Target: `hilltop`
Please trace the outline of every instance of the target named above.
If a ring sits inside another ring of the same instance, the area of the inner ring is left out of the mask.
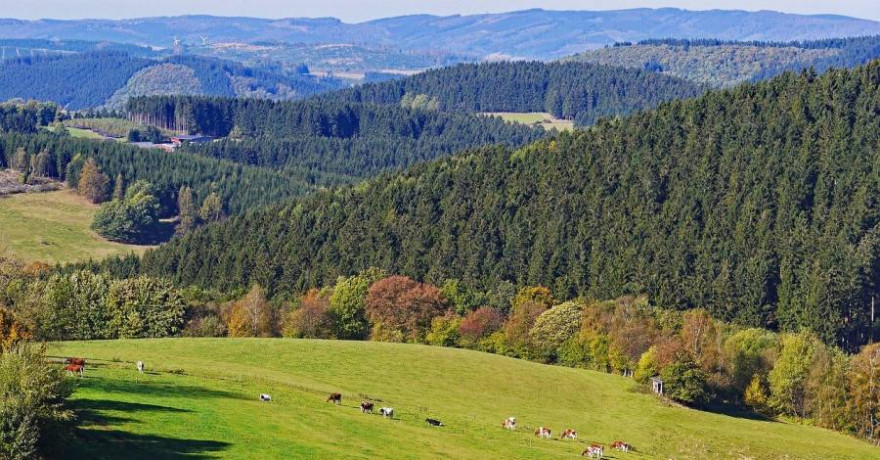
[[[552,59],[621,41],[633,41],[661,37],[783,41],[820,39],[833,37],[874,35],[880,33],[880,22],[830,15],[798,15],[767,11],[754,12],[713,10],[698,11],[665,8],[609,11],[550,11],[537,9],[505,13],[449,16],[417,15],[381,19],[350,25],[334,18],[301,18],[271,19],[188,16],[115,20],[48,20],[30,21],[0,18],[0,38],[43,38],[109,41],[167,48],[171,46],[169,37],[178,36],[187,44],[200,44],[205,36],[215,43],[281,42],[315,44],[359,43],[373,48],[394,47],[409,51],[443,50],[444,52],[472,56],[477,59],[494,56]]]
[[[114,458],[177,458],[183,455],[264,458],[319,457],[367,458],[372,457],[523,458],[577,456],[588,442],[608,443],[621,438],[636,446],[636,453],[606,452],[616,458],[819,458],[832,451],[837,458],[868,458],[876,453],[870,444],[818,428],[697,411],[663,403],[654,396],[637,390],[630,379],[585,370],[549,366],[466,350],[386,343],[271,339],[168,339],[154,340],[56,343],[49,346],[49,356],[84,356],[90,365],[73,399],[84,421],[74,440],[65,445],[66,456]],[[540,425],[550,426],[555,434],[570,426],[579,432],[579,441],[537,441],[529,430]],[[357,406],[366,394],[380,406],[395,407],[395,420],[361,414]],[[502,419],[516,415],[521,429],[512,433],[500,428]],[[325,403],[328,393],[342,392],[343,406]],[[434,429],[423,423],[426,416],[442,420],[447,426]],[[144,360],[148,373],[139,375],[133,362]],[[272,403],[260,403],[259,393],[272,394]]]

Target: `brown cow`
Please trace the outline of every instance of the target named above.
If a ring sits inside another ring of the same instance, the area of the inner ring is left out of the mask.
[[[629,452],[633,448],[627,443],[619,440],[612,443],[611,443],[610,447],[617,450],[625,452]]]
[[[79,374],[82,379],[84,372],[84,366],[82,365],[74,364],[70,364],[66,366],[65,366],[64,370],[71,373],[79,373]]]
[[[331,393],[327,399],[327,402],[331,402],[335,404],[341,404],[342,399],[342,395],[339,393]]]
[[[569,429],[564,430],[560,436],[561,441],[562,440],[567,440],[565,439],[576,440],[577,438],[577,434],[575,430],[569,428]]]
[[[360,406],[362,413],[368,413],[372,414],[373,413],[374,403],[366,401],[363,401]]]
[[[542,438],[551,439],[551,431],[549,428],[545,427],[542,426],[537,428],[534,433],[536,437]]]
[[[74,365],[85,366],[86,363],[84,358],[68,357],[70,358],[66,358],[66,363]]]

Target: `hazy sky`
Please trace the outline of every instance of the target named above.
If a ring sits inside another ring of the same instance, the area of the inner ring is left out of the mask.
[[[880,0],[681,0],[425,0],[237,0],[0,0],[0,17],[11,17],[28,19],[49,18],[69,19],[74,18],[125,18],[151,16],[191,14],[209,14],[225,16],[280,17],[313,17],[334,16],[349,22],[357,22],[382,17],[419,13],[444,14],[464,14],[508,11],[533,8],[576,10],[599,10],[671,6],[694,10],[715,9],[773,10],[808,14],[831,13],[880,20]]]

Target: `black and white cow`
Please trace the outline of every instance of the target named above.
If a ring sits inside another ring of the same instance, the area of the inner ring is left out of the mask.
[[[380,416],[381,415],[385,418],[392,418],[393,420],[394,414],[394,408],[388,407],[383,407],[379,409]]]

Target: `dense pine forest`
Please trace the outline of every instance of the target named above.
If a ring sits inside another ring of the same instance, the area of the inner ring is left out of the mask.
[[[332,90],[343,88],[345,84],[340,80],[332,78],[317,78],[301,73],[282,71],[278,66],[266,65],[247,67],[239,63],[212,58],[191,56],[172,56],[161,60],[135,56],[122,51],[88,51],[74,54],[40,54],[11,58],[0,62],[0,100],[19,98],[53,101],[66,108],[76,110],[99,107],[120,96],[170,93],[176,88],[168,82],[162,81],[163,77],[178,84],[183,76],[163,72],[162,64],[171,64],[192,70],[193,87],[191,93],[218,96],[261,97],[283,99],[297,99]],[[154,75],[150,74],[134,79],[148,68],[157,70]]]
[[[483,64],[467,64],[432,70],[403,79],[364,85],[345,91],[332,93],[322,97],[329,99],[386,104],[419,105],[432,106],[445,111],[489,112],[547,112],[557,117],[575,121],[579,125],[590,125],[600,117],[624,115],[655,106],[662,102],[701,95],[703,90],[699,85],[677,78],[646,71],[581,63],[499,62]]]
[[[247,214],[196,232],[146,254],[139,269],[147,274],[172,276],[175,282],[229,290],[259,283],[273,292],[296,292],[372,266],[434,282],[455,278],[480,287],[506,280],[521,285],[547,285],[562,299],[580,294],[604,299],[627,293],[646,293],[660,305],[673,308],[704,307],[718,318],[742,324],[792,330],[807,329],[850,350],[867,341],[876,326],[869,318],[878,270],[878,176],[875,170],[880,142],[880,62],[855,70],[783,75],[771,81],[663,105],[658,109],[620,120],[606,120],[587,131],[568,134],[518,150],[499,147],[414,167],[402,175],[385,175],[364,185],[320,192],[290,204]]]
[[[374,175],[380,171],[399,168],[455,153],[463,149],[498,144],[518,146],[532,142],[547,134],[543,129],[508,123],[496,118],[478,117],[468,114],[406,108],[395,106],[321,100],[290,102],[275,102],[269,100],[168,96],[136,98],[129,100],[127,109],[130,119],[164,128],[227,137],[220,141],[185,147],[186,152],[274,169],[280,169],[320,184],[326,184]]]

